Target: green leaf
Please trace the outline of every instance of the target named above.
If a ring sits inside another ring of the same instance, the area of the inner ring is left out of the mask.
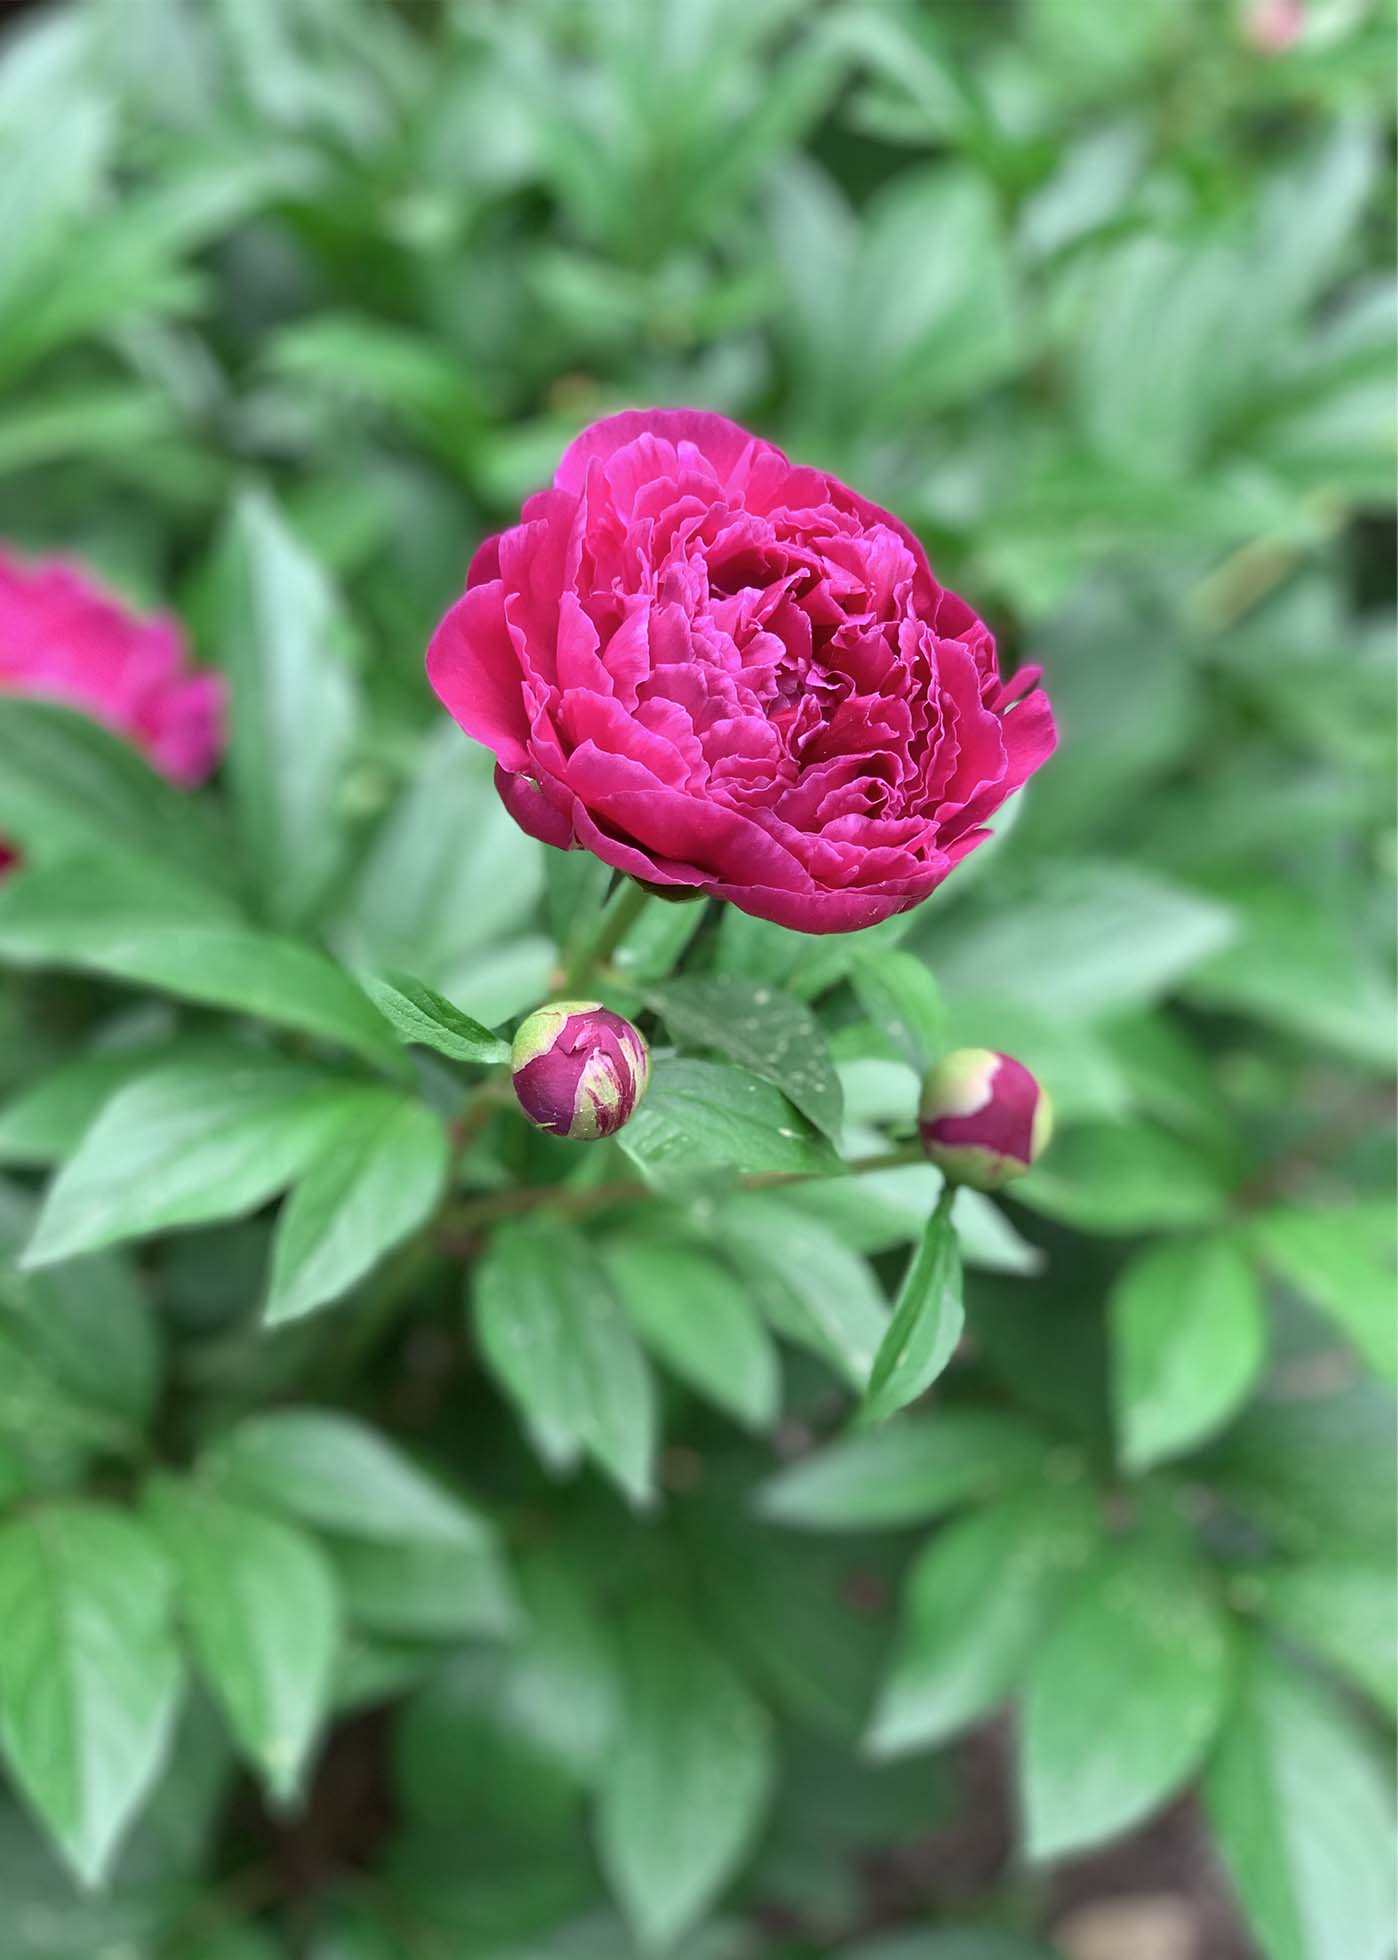
[[[114,1510],[77,1503],[32,1511],[0,1531],[0,1738],[10,1770],[81,1880],[92,1885],[105,1875],[122,1836],[153,1783],[169,1744],[181,1687],[181,1667],[172,1631],[170,1573],[143,1527]]]
[[[357,709],[353,679],[344,655],[338,605],[324,574],[268,496],[248,491],[236,505],[219,567],[223,656],[231,679],[232,721],[229,763],[241,833],[268,913],[279,922],[297,924],[312,914],[340,864],[345,836],[340,804],[342,780],[355,736]]]
[[[775,1421],[780,1406],[781,1382],[778,1358],[768,1333],[739,1278],[718,1261],[678,1241],[637,1237],[616,1240],[605,1249],[606,1262],[620,1296],[641,1338],[655,1355],[704,1397],[751,1428],[763,1430]]]
[[[933,1537],[911,1567],[905,1583],[898,1641],[865,1741],[872,1752],[886,1757],[943,1743],[997,1708],[1017,1686],[1050,1628],[1076,1570],[1087,1558],[1099,1532],[1092,1499],[1079,1488],[1046,1486],[1018,1493],[955,1522]]]
[[[1267,1357],[1268,1328],[1258,1286],[1246,1256],[1229,1240],[1215,1238],[1160,1244],[1134,1259],[1115,1282],[1110,1305],[1121,1458],[1128,1468],[1139,1471],[1189,1450],[1224,1426],[1258,1382]]]
[[[1140,1540],[1107,1547],[1080,1576],[1060,1619],[1031,1661],[1022,1717],[1021,1781],[1029,1852],[1036,1859],[1056,1857],[1120,1833],[1156,1810],[1202,1764],[1223,1717],[1230,1689],[1231,1659],[1228,1625],[1194,1573],[1161,1544]]]
[[[1393,1803],[1377,1753],[1343,1706],[1315,1682],[1282,1663],[1261,1646],[1249,1649],[1240,1686],[1204,1784],[1207,1816],[1252,1928],[1271,1960],[1387,1960],[1395,1941],[1395,1820]]]
[[[1338,904],[1320,905],[1291,885],[1229,883],[1226,893],[1241,922],[1240,935],[1191,975],[1190,995],[1208,1007],[1252,1016],[1312,1044],[1324,1044],[1385,1076],[1394,1073],[1396,1053],[1396,1004],[1393,976],[1384,959],[1371,951],[1356,930],[1356,923]]]
[[[70,859],[50,867],[37,867],[7,879],[0,891],[0,957],[22,965],[67,967],[93,972],[203,1004],[262,1019],[345,1047],[400,1075],[406,1064],[391,1029],[350,977],[311,947],[247,928],[214,909],[211,896],[168,884],[157,889],[147,873],[132,874],[102,861]]]
[[[446,997],[422,981],[399,973],[364,977],[364,989],[406,1044],[421,1044],[455,1060],[484,1064],[497,1064],[509,1060],[511,1044],[459,1010]]]
[[[516,1633],[519,1619],[514,1593],[498,1550],[488,1539],[478,1544],[409,1541],[391,1542],[365,1539],[341,1539],[334,1547],[338,1586],[347,1618],[374,1634],[408,1639],[459,1642],[473,1636],[496,1638]]]
[[[635,1612],[624,1633],[622,1718],[600,1789],[597,1820],[600,1856],[609,1881],[641,1943],[650,1950],[668,1946],[695,1923],[741,1863],[759,1828],[771,1792],[774,1769],[767,1717],[723,1660],[701,1639],[689,1615],[656,1604]]]
[[[1011,1194],[1017,1201],[1081,1231],[1112,1236],[1204,1226],[1217,1222],[1227,1209],[1227,1192],[1214,1170],[1198,1153],[1169,1133],[1145,1124],[1086,1124],[1056,1137],[1045,1159],[1015,1185]]]
[[[1049,1448],[1044,1438],[1017,1417],[995,1410],[950,1407],[894,1421],[873,1432],[849,1435],[798,1460],[758,1487],[757,1509],[775,1523],[822,1532],[896,1528],[934,1519],[947,1510],[1000,1493],[1009,1487],[1037,1482],[1045,1473]]]
[[[58,1379],[42,1346],[14,1315],[0,1313],[0,1438],[6,1446],[6,1484],[13,1478],[18,1491],[25,1491],[36,1476],[40,1487],[53,1480],[73,1482],[76,1459],[90,1451],[130,1452],[134,1441],[132,1424],[126,1416],[113,1413],[109,1406],[87,1402]]]
[[[890,1321],[885,1295],[868,1264],[816,1219],[774,1197],[747,1194],[724,1204],[716,1226],[726,1252],[741,1261],[755,1302],[779,1333],[818,1354],[858,1389],[863,1389]]]
[[[876,1355],[861,1406],[860,1419],[869,1424],[883,1421],[923,1393],[950,1363],[962,1334],[964,1322],[961,1267],[956,1231],[948,1214],[940,1208],[930,1218],[895,1302],[893,1316]]]
[[[942,1188],[942,1179],[930,1164],[909,1163],[882,1171],[813,1180],[786,1189],[782,1201],[788,1208],[810,1214],[853,1249],[868,1254],[917,1243]],[[956,1194],[952,1213],[966,1267],[1026,1275],[1038,1273],[1044,1265],[1043,1253],[1015,1230],[1006,1213],[988,1196],[965,1187]],[[879,1137],[871,1135],[871,1148],[877,1147]]]
[[[1156,1001],[1227,942],[1233,929],[1231,915],[1221,904],[1164,880],[1141,867],[1112,863],[1038,866],[1034,890],[1018,897],[1008,891],[1000,908],[967,921],[953,939],[939,947],[938,970],[946,994],[977,997],[992,975],[998,996],[1071,1020],[1092,1019]]]
[[[1361,1201],[1321,1211],[1291,1205],[1266,1212],[1252,1220],[1251,1235],[1266,1265],[1341,1329],[1375,1373],[1392,1382],[1396,1379],[1395,1305],[1395,1217],[1392,1203]]]
[[[1369,1376],[1361,1376],[1332,1393],[1311,1390],[1255,1399],[1201,1464],[1213,1490],[1282,1545],[1305,1556],[1342,1554],[1393,1561],[1397,1526],[1395,1402],[1392,1394]]]
[[[220,1051],[220,1043],[168,1035],[130,1047],[104,1048],[76,1056],[49,1071],[0,1110],[0,1163],[50,1167],[71,1154],[105,1102],[120,1088],[160,1064]]]
[[[246,1416],[218,1441],[200,1462],[212,1482],[233,1498],[280,1512],[315,1528],[357,1538],[474,1549],[486,1553],[494,1547],[493,1533],[477,1512],[421,1471],[379,1432],[352,1416],[328,1409],[283,1408]]]
[[[723,1168],[739,1172],[836,1170],[840,1163],[828,1142],[809,1126],[777,1089],[751,1073],[723,1064],[663,1057],[654,1063],[647,1095],[617,1140],[649,1181],[668,1190],[693,1186],[699,1174]]]
[[[8,1186],[0,1183],[0,1310],[10,1310],[9,1331],[58,1386],[92,1409],[104,1411],[135,1431],[147,1421],[157,1396],[161,1369],[161,1336],[155,1316],[135,1274],[118,1254],[106,1253],[70,1261],[44,1272],[19,1272],[14,1261],[33,1228],[35,1206]]]
[[[703,897],[684,900],[659,900],[646,906],[628,927],[610,961],[624,987],[665,979],[677,970],[688,947],[704,925],[710,909]]]
[[[839,1139],[842,1119],[842,1092],[821,1026],[806,1006],[774,987],[733,974],[683,978],[645,988],[643,998],[658,1012],[678,1041],[718,1052],[780,1090],[815,1127],[834,1139]]]
[[[520,830],[495,793],[490,755],[466,739],[456,725],[443,725],[426,741],[409,774],[407,788],[375,838],[358,884],[347,926],[357,965],[383,971],[401,970],[423,976],[449,993],[481,1002],[473,977],[483,949],[522,931],[532,917],[543,890],[543,847]],[[554,950],[544,941],[546,972]]]
[[[163,863],[195,882],[227,887],[231,879],[229,850],[201,801],[177,789],[153,770],[138,751],[85,714],[48,702],[9,693],[0,695],[0,832],[24,844],[26,857],[49,861],[77,852],[121,850],[157,864]]]
[[[852,964],[851,981],[867,1016],[894,1044],[920,1078],[947,1045],[948,1018],[938,984],[921,959],[909,952],[898,949],[861,949]]]
[[[547,1456],[564,1461],[577,1449],[592,1457],[634,1503],[644,1502],[651,1493],[655,1426],[653,1385],[646,1361],[605,1268],[588,1242],[562,1225],[533,1223],[498,1230],[476,1273],[475,1321],[484,1357]]]
[[[579,1789],[570,1763],[553,1749],[551,1736],[529,1721],[530,1710],[515,1706],[516,1656],[513,1647],[499,1645],[462,1650],[436,1669],[395,1720],[394,1768],[396,1802],[410,1825],[460,1837],[503,1841],[516,1853],[521,1846],[554,1845],[576,1831]]]
[[[1238,1582],[1242,1601],[1256,1607],[1270,1624],[1336,1668],[1394,1718],[1396,1713],[1396,1670],[1397,1622],[1395,1577],[1384,1563],[1369,1563],[1325,1551],[1310,1561],[1242,1574]]]
[[[449,1174],[450,1150],[442,1120],[424,1104],[382,1088],[346,1091],[334,1120],[283,1207],[274,1239],[270,1283],[264,1318],[270,1326],[296,1319],[341,1296],[434,1213]]]
[[[123,1089],[107,1104],[49,1190],[24,1262],[44,1266],[121,1240],[246,1214],[262,1204],[312,1162],[359,1091],[358,1086],[268,1053],[229,1044],[221,1058],[161,1067]]]
[[[190,1481],[160,1475],[148,1486],[148,1511],[177,1575],[180,1605],[202,1673],[222,1707],[234,1737],[276,1801],[285,1802],[296,1796],[330,1700],[339,1630],[339,1605],[333,1572],[320,1548],[306,1534],[257,1510],[230,1501]]]
[[[462,1656],[437,1671],[411,1699],[395,1729],[396,1794],[409,1819],[454,1832],[473,1828],[481,1817],[529,1838],[575,1828],[578,1792],[598,1779],[615,1731],[618,1705],[618,1661],[609,1627],[592,1606],[573,1567],[555,1550],[528,1559],[521,1572],[526,1618],[510,1643]]]

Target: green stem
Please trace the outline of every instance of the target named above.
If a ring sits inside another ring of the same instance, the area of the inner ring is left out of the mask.
[[[955,1200],[960,1186],[956,1180],[946,1176],[938,1197],[933,1216],[935,1220],[946,1220],[950,1218]]]
[[[574,1218],[656,1196],[655,1190],[642,1179],[624,1179],[584,1189],[545,1185],[518,1187],[468,1202],[443,1221],[454,1239],[461,1234],[472,1234],[502,1219],[547,1209],[562,1217]],[[765,1172],[742,1175],[735,1183],[740,1191],[758,1191],[831,1179],[841,1173],[827,1169],[810,1172]],[[842,1167],[847,1174],[867,1174],[923,1161],[920,1147],[912,1145],[852,1160]]]
[[[604,907],[596,928],[569,956],[560,980],[560,997],[567,999],[584,997],[599,968],[605,966],[647,904],[650,896],[644,888],[629,877]]]

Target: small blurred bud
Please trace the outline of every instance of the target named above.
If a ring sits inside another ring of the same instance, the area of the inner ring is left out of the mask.
[[[595,1002],[562,1001],[537,1009],[520,1025],[512,1045],[512,1080],[522,1112],[533,1126],[555,1136],[572,1140],[596,1140],[612,1136],[629,1120],[645,1092],[649,1075],[649,1053],[646,1041],[630,1021]]]
[[[960,1049],[945,1055],[926,1075],[920,1103],[919,1124],[924,1153],[950,1180],[993,1192],[1030,1169],[1049,1141],[1052,1127],[1051,1102],[1029,1070],[1009,1056],[987,1049]]]

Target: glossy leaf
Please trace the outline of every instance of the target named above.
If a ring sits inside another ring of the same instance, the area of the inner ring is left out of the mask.
[[[996,1410],[951,1406],[892,1421],[873,1433],[848,1435],[792,1463],[758,1488],[757,1506],[762,1515],[777,1523],[819,1531],[894,1528],[932,1519],[946,1511],[1019,1484],[1037,1481],[1046,1468],[1047,1443],[1016,1416]]]
[[[419,1469],[377,1430],[349,1415],[329,1409],[281,1408],[244,1417],[202,1460],[210,1478],[232,1496],[282,1513],[316,1528],[374,1540],[489,1549],[493,1535],[478,1513]]]
[[[365,977],[365,990],[405,1043],[424,1045],[455,1060],[484,1064],[508,1061],[511,1045],[467,1015],[434,988],[407,975],[397,973]]]
[[[359,1091],[328,1075],[269,1053],[229,1046],[221,1057],[159,1068],[121,1090],[106,1105],[50,1188],[25,1258],[29,1265],[45,1265],[143,1234],[243,1215],[268,1199],[315,1160]]]
[[[654,1062],[648,1094],[619,1136],[619,1142],[648,1180],[666,1189],[689,1186],[705,1173],[723,1169],[739,1172],[836,1170],[839,1163],[829,1143],[815,1131],[776,1088],[749,1072],[723,1064],[663,1057]]]
[[[1261,1648],[1249,1651],[1238,1691],[1205,1782],[1206,1813],[1245,1912],[1269,1960],[1385,1960],[1395,1941],[1395,1813],[1377,1755],[1348,1712],[1316,1683]]]
[[[919,1076],[924,1074],[947,1044],[947,1014],[935,977],[919,958],[904,950],[894,948],[860,952],[852,967],[852,984],[868,1016],[897,1047],[902,1057]]]
[[[1394,1212],[1388,1201],[1323,1210],[1292,1206],[1273,1209],[1254,1220],[1250,1232],[1266,1266],[1338,1326],[1377,1374],[1394,1382],[1396,1372]]]
[[[864,1387],[889,1323],[889,1309],[882,1289],[868,1264],[816,1219],[771,1195],[744,1195],[725,1204],[718,1222],[724,1248],[742,1261],[754,1299],[778,1333],[819,1354],[857,1389]]]
[[[1236,1245],[1222,1238],[1166,1243],[1138,1256],[1120,1275],[1110,1301],[1121,1456],[1128,1467],[1140,1470],[1190,1449],[1223,1426],[1256,1384],[1266,1360],[1268,1333],[1262,1301],[1249,1260]]]
[[[883,1757],[947,1741],[1001,1704],[1019,1684],[1048,1636],[1076,1573],[1082,1569],[1096,1542],[1097,1527],[1090,1498],[1076,1487],[1021,1492],[959,1520],[933,1538],[906,1576],[898,1642],[867,1733],[867,1747]]]
[[[80,1878],[90,1886],[105,1875],[123,1835],[152,1785],[168,1747],[183,1679],[174,1637],[170,1576],[159,1550],[142,1525],[111,1508],[71,1502],[14,1518],[0,1534],[0,1738],[10,1770]]]
[[[86,716],[51,702],[0,693],[0,832],[26,845],[26,854],[49,860],[74,852],[120,850],[171,868],[191,880],[227,887],[231,881],[231,860],[226,844],[201,801],[171,786],[129,745]]]
[[[645,1345],[662,1361],[706,1398],[750,1427],[762,1429],[777,1417],[781,1386],[778,1359],[769,1335],[740,1278],[715,1259],[702,1255],[682,1242],[638,1236],[620,1239],[606,1248],[606,1263],[625,1307]]]
[[[822,1028],[807,1006],[775,987],[730,974],[682,978],[647,988],[645,996],[678,1040],[690,1046],[715,1051],[778,1088],[815,1127],[831,1137],[839,1138],[842,1116],[841,1089]]]
[[[334,596],[323,572],[268,496],[250,491],[239,501],[229,530],[221,573],[224,658],[231,677],[232,718],[230,768],[244,841],[256,873],[265,909],[277,921],[296,924],[311,913],[335,872],[343,850],[343,819],[337,802],[357,722],[355,696]]]
[[[606,1874],[641,1941],[650,1949],[668,1945],[698,1918],[740,1863],[762,1820],[774,1776],[766,1716],[722,1659],[707,1646],[687,1617],[661,1606],[635,1612],[626,1630],[622,1671],[623,1693],[619,1729],[601,1787],[597,1823],[600,1852]]]
[[[447,1180],[450,1155],[445,1125],[425,1104],[386,1090],[369,1088],[345,1094],[334,1120],[285,1204],[275,1236],[265,1318],[270,1325],[294,1320],[340,1297],[433,1214]]]
[[[188,1627],[199,1669],[221,1706],[234,1737],[275,1800],[286,1802],[297,1794],[329,1703],[339,1631],[339,1603],[331,1567],[316,1543],[302,1531],[188,1481],[162,1475],[149,1488],[148,1501],[152,1524],[175,1572],[181,1616]]]
[[[1079,1575],[1052,1631],[1031,1659],[1021,1722],[1021,1784],[1029,1852],[1035,1858],[1057,1857],[1118,1834],[1157,1810],[1202,1765],[1224,1717],[1233,1678],[1228,1624],[1199,1577],[1162,1545],[1143,1541],[1106,1548]]]
[[[651,1492],[655,1415],[651,1372],[604,1266],[585,1239],[561,1226],[519,1225],[497,1232],[475,1275],[475,1325],[485,1358],[508,1395],[514,1399],[547,1457],[566,1460],[578,1449],[591,1456],[634,1502],[644,1502]]]
[[[254,1017],[346,1048],[380,1066],[401,1074],[404,1061],[391,1029],[348,975],[311,947],[248,928],[213,906],[209,893],[115,870],[94,859],[32,869],[7,880],[0,894],[0,956],[21,964],[73,968],[142,986],[192,1002]]]
[[[875,1357],[861,1408],[861,1420],[871,1423],[882,1421],[919,1396],[936,1380],[951,1360],[962,1334],[964,1322],[961,1267],[956,1230],[949,1215],[940,1208],[932,1214],[895,1301],[893,1316]]]

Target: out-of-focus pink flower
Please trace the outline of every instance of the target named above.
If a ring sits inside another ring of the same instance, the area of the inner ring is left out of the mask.
[[[519,524],[483,544],[428,651],[429,680],[460,726],[497,755],[497,789],[522,828],[556,847],[585,847],[611,866],[651,885],[724,898],[750,914],[819,934],[867,927],[920,902],[987,834],[986,821],[1052,752],[1056,732],[1035,668],[1002,682],[990,632],[966,603],[937,584],[921,545],[900,521],[821,471],[795,466],[775,447],[716,414],[682,410],[622,413],[588,428],[566,451],[551,487],[527,501]]]
[[[1272,56],[1285,53],[1301,39],[1307,27],[1307,13],[1305,0],[1252,0],[1244,15],[1244,33],[1249,44],[1261,54]]]
[[[85,712],[142,751],[159,771],[178,784],[191,788],[209,775],[219,756],[224,740],[225,684],[219,674],[190,671],[182,631],[172,618],[137,616],[77,566],[56,559],[26,564],[0,549],[0,693],[17,693],[52,700]]]

